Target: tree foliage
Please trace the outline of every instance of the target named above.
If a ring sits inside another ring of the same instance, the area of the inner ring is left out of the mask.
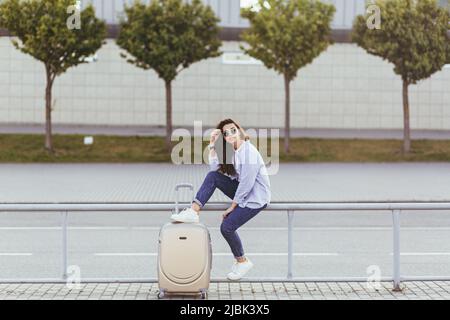
[[[219,49],[221,42],[218,36],[219,32],[218,24],[219,20],[211,8],[202,4],[201,0],[193,0],[190,4],[180,0],[152,0],[148,6],[137,0],[133,5],[125,7],[126,19],[121,22],[120,33],[116,43],[128,53],[122,55],[131,63],[143,69],[153,69],[159,77],[170,83],[183,69],[187,68],[192,64],[201,60],[220,55]]]
[[[296,76],[299,69],[310,63],[327,48],[330,43],[331,21],[335,11],[334,6],[317,0],[259,0],[257,6],[242,9],[242,16],[250,21],[250,28],[243,32],[242,39],[249,44],[250,48],[242,47],[245,52],[251,56],[262,61],[267,68],[273,69],[279,73],[287,76],[289,80],[293,80]]]
[[[66,72],[69,68],[86,62],[86,58],[90,56],[100,48],[106,35],[106,26],[104,22],[96,18],[93,6],[86,7],[80,14],[81,29],[69,29],[67,25],[68,16],[67,8],[74,4],[74,0],[4,0],[0,5],[0,25],[5,28],[20,41],[13,39],[13,44],[23,52],[32,56],[49,67],[50,72],[56,76]]]
[[[450,57],[450,41],[447,33],[449,26],[449,12],[437,4],[436,0],[376,0],[375,4],[380,7],[382,20],[381,29],[367,29],[366,22],[369,14],[358,16],[355,21],[352,36],[354,41],[369,53],[381,57],[394,65],[394,72],[399,75],[409,84],[414,84],[421,80],[429,77],[436,72],[442,69]]]

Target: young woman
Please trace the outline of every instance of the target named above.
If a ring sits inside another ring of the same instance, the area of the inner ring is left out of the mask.
[[[252,144],[242,128],[234,121],[229,118],[220,122],[217,127],[211,134],[209,149],[210,172],[206,176],[192,203],[191,207],[185,209],[179,213],[172,216],[173,221],[195,223],[199,221],[199,214],[201,209],[207,202],[217,188],[232,200],[231,206],[223,213],[223,220],[221,226],[221,232],[228,243],[236,260],[227,276],[231,280],[239,280],[253,267],[253,263],[245,256],[241,241],[236,231],[241,226],[254,217],[268,205],[271,197],[270,184],[266,167],[262,158],[256,147]]]

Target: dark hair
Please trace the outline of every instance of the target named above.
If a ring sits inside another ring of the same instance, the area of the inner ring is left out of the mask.
[[[232,156],[234,155],[234,151],[232,148],[227,148],[227,147],[227,143],[224,137],[223,133],[223,129],[225,125],[230,124],[234,124],[238,129],[240,133],[244,140],[249,140],[249,136],[246,134],[244,129],[237,123],[231,119],[225,119],[220,122],[215,129],[219,129],[222,133],[216,142],[216,150],[218,154],[219,160],[219,171],[226,174],[231,175],[237,174],[232,162]],[[227,155],[227,149],[229,150]]]

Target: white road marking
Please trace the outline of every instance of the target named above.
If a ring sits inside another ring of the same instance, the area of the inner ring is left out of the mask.
[[[400,256],[450,256],[450,252],[404,252],[400,254],[402,255]],[[392,256],[392,253],[391,254]]]
[[[15,231],[19,230],[23,231],[27,231],[52,230],[61,230],[61,227],[0,227],[0,231],[4,230],[5,231],[11,231],[9,230]],[[129,230],[132,228],[126,227],[68,227],[68,230],[102,230],[107,231],[112,230],[110,231],[119,230]]]
[[[94,253],[94,256],[157,256],[157,253]]]
[[[300,231],[392,231],[392,227],[294,227],[293,230]],[[159,231],[161,227],[149,227],[141,226],[131,227],[109,226],[99,226],[97,227],[68,227],[68,230],[100,230],[104,231],[127,230],[148,230]],[[58,227],[0,227],[0,231],[14,231],[21,230],[25,231],[44,230],[61,230],[61,227],[57,226]],[[402,227],[402,230],[409,231],[426,231],[430,230],[439,231],[450,231],[450,227]],[[287,227],[244,227],[239,230],[256,231],[283,231],[287,230]],[[209,230],[220,230],[220,227],[208,227]]]
[[[158,254],[153,252],[151,253],[134,253],[93,253],[94,256],[114,257],[133,256],[157,256]],[[450,256],[450,252],[403,252],[400,256]],[[296,252],[298,253],[293,253],[293,256],[315,256],[319,257],[324,256],[343,256],[342,253],[301,253]],[[287,256],[287,253],[272,253],[248,253],[249,256]],[[33,253],[1,253],[0,251],[0,256],[5,257],[12,256],[33,256]],[[213,253],[213,256],[231,256],[231,253],[220,252],[218,253]],[[389,255],[393,256],[393,253],[389,253]]]
[[[340,254],[336,253],[293,253],[294,256],[337,256]],[[285,253],[248,253],[249,256],[286,256],[289,254]],[[212,255],[221,256],[228,256],[232,254],[228,253],[216,253]]]
[[[120,257],[121,256],[157,256],[157,253],[94,253],[93,256],[112,256],[112,257],[116,256]],[[403,256],[450,256],[450,252],[405,252],[400,254]],[[342,256],[342,253],[293,253],[294,256]],[[278,253],[247,253],[247,255],[252,256],[287,256],[287,253],[282,253],[276,252]],[[213,253],[213,256],[232,256],[232,253]],[[390,255],[394,255],[391,252]]]
[[[94,253],[94,256],[114,256],[112,257],[119,256],[156,256],[159,254],[155,253]],[[292,255],[297,256],[337,256],[340,254],[336,253],[295,253]],[[247,253],[247,255],[252,256],[287,256],[287,253]],[[232,254],[230,253],[213,253],[213,256],[232,256]]]

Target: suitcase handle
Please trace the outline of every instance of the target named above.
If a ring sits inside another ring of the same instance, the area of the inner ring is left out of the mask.
[[[192,192],[192,197],[193,199],[194,187],[192,184],[188,183],[180,183],[175,186],[176,199],[175,206],[175,211],[178,215],[179,211],[179,189],[183,188],[187,188],[191,190]]]

